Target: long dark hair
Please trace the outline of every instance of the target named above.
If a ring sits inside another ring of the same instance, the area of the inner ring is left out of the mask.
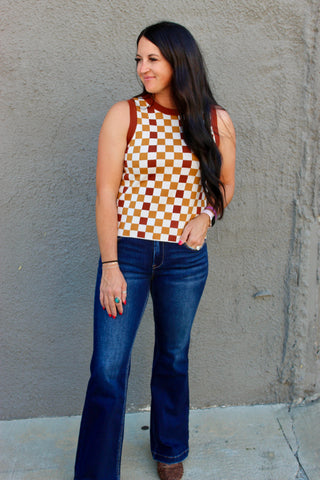
[[[173,68],[172,89],[174,100],[181,118],[184,139],[187,145],[200,161],[201,181],[208,201],[219,213],[221,219],[223,215],[224,207],[224,186],[220,179],[222,157],[213,139],[211,131],[211,114],[212,108],[218,105],[214,98],[209,85],[205,63],[199,47],[190,32],[184,27],[176,23],[165,21],[146,27],[140,34],[137,40],[137,45],[142,36],[146,38],[158,47],[161,53]],[[145,88],[142,94],[147,94]]]

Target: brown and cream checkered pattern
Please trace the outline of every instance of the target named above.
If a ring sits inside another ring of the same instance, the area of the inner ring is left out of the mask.
[[[200,213],[207,203],[201,183],[199,161],[187,146],[182,138],[179,117],[176,111],[163,108],[157,104],[150,104],[144,97],[134,98],[135,109],[131,104],[131,112],[136,112],[136,119],[131,114],[131,123],[136,121],[136,127],[128,145],[124,161],[124,169],[118,195],[118,235],[154,240],[173,242],[177,242],[187,222]]]

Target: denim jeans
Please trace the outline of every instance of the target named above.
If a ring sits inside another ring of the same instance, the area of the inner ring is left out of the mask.
[[[187,245],[122,237],[118,237],[118,256],[120,268],[127,282],[127,302],[122,316],[118,315],[116,319],[110,318],[102,308],[99,299],[99,291],[101,275],[101,260],[99,263],[96,286],[94,312],[94,349],[90,367],[91,373],[81,423],[75,469],[75,480],[120,480],[120,467],[128,377],[130,368],[131,352],[138,327],[145,308],[150,290],[153,302],[155,329],[155,341],[151,385],[151,407],[150,438],[152,455],[155,460],[170,464],[182,461],[188,454],[188,427],[189,405],[188,368],[188,353],[192,323],[204,288],[208,270],[207,249],[206,244],[198,251],[190,249]]]

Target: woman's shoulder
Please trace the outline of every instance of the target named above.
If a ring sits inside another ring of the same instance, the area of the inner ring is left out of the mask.
[[[217,127],[220,135],[235,138],[235,131],[233,123],[229,114],[226,110],[219,106],[215,106],[215,108],[217,119]]]
[[[129,114],[129,110],[130,100],[122,100],[112,105],[107,114],[108,115],[115,117],[116,117]]]
[[[127,101],[120,101],[111,106],[106,115],[102,124],[100,132],[100,138],[105,138],[110,139],[111,137],[120,141],[125,138],[126,138],[130,123],[130,112],[129,105]]]
[[[119,128],[127,129],[130,122],[130,108],[128,100],[124,100],[116,103],[111,106],[106,115],[103,123],[103,127],[110,129]]]

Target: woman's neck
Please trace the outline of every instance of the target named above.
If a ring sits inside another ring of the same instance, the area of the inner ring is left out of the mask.
[[[176,105],[171,94],[167,94],[167,93],[162,94],[160,93],[161,94],[156,94],[153,96],[155,102],[164,107],[170,109],[176,109]]]

